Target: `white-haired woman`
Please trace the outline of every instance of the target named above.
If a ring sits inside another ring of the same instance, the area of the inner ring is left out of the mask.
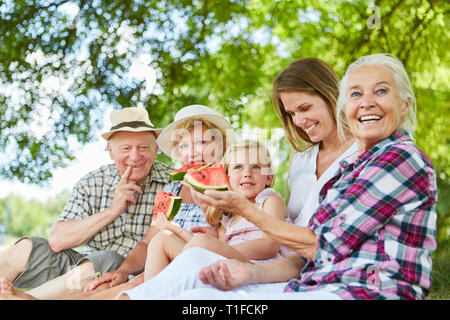
[[[437,199],[435,172],[429,159],[414,143],[411,136],[415,122],[415,99],[406,71],[399,60],[386,53],[361,57],[349,67],[342,81],[338,109],[345,111],[341,117],[345,117],[352,133],[358,140],[359,154],[341,161],[341,167],[337,175],[325,184],[320,195],[321,204],[306,228],[277,221],[262,213],[237,193],[212,191],[195,196],[204,203],[239,215],[252,222],[269,235],[283,243],[283,236],[277,229],[288,230],[297,234],[297,244],[291,248],[307,260],[301,263],[293,257],[262,265],[256,265],[229,260],[199,248],[190,249],[179,256],[159,276],[152,279],[152,287],[145,299],[170,298],[193,299],[422,299],[427,295],[431,282],[431,253],[436,247],[435,231],[436,225],[436,213],[435,206]]]

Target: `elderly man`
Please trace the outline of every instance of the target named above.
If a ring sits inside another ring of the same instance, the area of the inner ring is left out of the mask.
[[[47,299],[81,291],[88,282],[105,273],[117,269],[128,254],[139,242],[144,235],[150,236],[153,232],[149,227],[152,217],[152,210],[157,192],[162,189],[169,181],[170,168],[166,165],[155,161],[158,149],[156,139],[161,131],[152,124],[145,109],[137,107],[131,107],[111,112],[112,129],[101,136],[108,141],[107,149],[114,164],[105,165],[83,177],[75,186],[58,220],[53,226],[48,240],[36,237],[24,237],[7,249],[0,253],[0,275],[14,282],[17,287],[32,288],[28,293],[37,298]],[[81,253],[73,249],[85,244],[85,252]]]

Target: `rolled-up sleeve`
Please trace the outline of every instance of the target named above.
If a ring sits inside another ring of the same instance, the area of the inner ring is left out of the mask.
[[[72,220],[76,220],[83,219],[87,217],[93,213],[93,210],[90,204],[89,197],[88,186],[84,184],[81,179],[74,187],[70,195],[62,212],[58,218],[57,221]]]

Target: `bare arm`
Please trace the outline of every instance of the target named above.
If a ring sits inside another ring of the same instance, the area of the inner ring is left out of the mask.
[[[247,219],[251,221],[269,236],[277,241],[284,246],[309,259],[313,259],[315,254],[317,238],[314,232],[308,228],[299,226],[280,220],[261,212],[254,206],[249,206],[242,215],[248,217]]]
[[[249,283],[260,283],[283,282],[288,281],[291,279],[299,277],[301,271],[305,265],[305,260],[297,255],[292,255],[282,259],[281,259],[262,264],[254,265],[256,267],[253,273],[252,272],[252,277]]]
[[[178,224],[174,222],[168,221],[167,217],[163,214],[158,214],[155,226],[160,230],[164,230],[164,229],[172,231],[173,233],[186,242],[188,242],[192,239],[193,235],[188,231],[184,229]]]
[[[99,286],[107,282],[111,288],[127,281],[129,275],[136,275],[140,273],[144,270],[147,254],[148,245],[153,237],[160,231],[155,226],[150,226],[147,232],[141,240],[132,250],[129,254],[124,260],[117,270],[109,272],[105,274],[99,278],[94,282],[88,285],[89,286],[85,289],[89,291],[94,290]]]
[[[160,231],[153,226],[150,226],[147,232],[142,239],[132,250],[122,263],[120,267],[116,270],[122,271],[128,275],[136,275],[140,273],[144,270],[147,253],[148,245],[153,237]]]
[[[49,245],[53,252],[58,252],[70,248],[76,247],[85,243],[101,230],[115,220],[116,216],[112,214],[110,210],[106,210],[95,214],[84,219],[76,220],[71,220],[57,221],[51,228],[49,239]]]
[[[122,176],[118,183],[114,193],[114,197],[111,206],[104,211],[93,214],[84,219],[57,221],[51,228],[49,239],[49,244],[52,251],[57,252],[69,248],[73,248],[83,244],[90,240],[97,233],[112,222],[125,211],[130,204],[136,204],[136,200],[134,194],[136,192],[142,194],[141,188],[132,181],[127,181],[131,171],[131,167],[128,167]]]
[[[247,220],[253,223],[263,231],[268,236],[279,242],[281,245],[285,246],[303,256],[309,259],[313,259],[315,252],[317,239],[315,233],[308,228],[294,225],[259,210],[257,206],[251,203],[244,197],[238,193],[231,191],[222,191],[208,190],[203,194],[191,188],[191,193],[197,202],[203,202],[207,205],[213,206],[222,210],[234,213],[241,216]]]
[[[265,233],[262,238],[245,242],[234,246],[238,250],[242,252],[249,260],[263,260],[273,258],[275,254],[279,251],[280,247],[279,242],[268,236]],[[284,200],[277,196],[270,196],[264,203],[262,210],[269,215],[274,217],[280,220],[283,220],[285,216],[285,207]]]

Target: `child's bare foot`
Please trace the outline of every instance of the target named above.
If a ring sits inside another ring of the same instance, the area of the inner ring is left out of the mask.
[[[11,299],[12,298],[23,299],[27,299],[31,300],[36,299],[30,295],[27,294],[22,292],[16,288],[14,286],[12,282],[6,278],[4,277],[0,277],[0,292],[1,296],[3,299],[7,298]]]

